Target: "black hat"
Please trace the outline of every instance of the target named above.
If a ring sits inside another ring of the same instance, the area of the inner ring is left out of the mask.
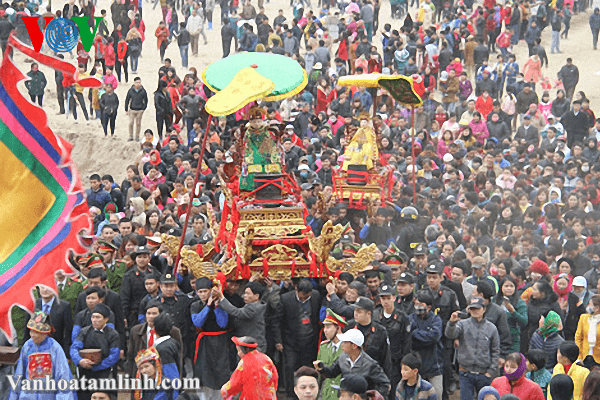
[[[177,228],[171,228],[167,233],[167,234],[172,236],[179,237],[183,234],[182,233],[181,229]]]
[[[144,280],[153,280],[160,281],[160,277],[156,274],[153,272],[149,272],[145,274]]]
[[[374,309],[374,302],[366,297],[358,297],[357,301],[353,304],[352,305],[353,308],[358,309],[364,309],[372,312]]]
[[[209,278],[205,277],[201,277],[196,280],[195,284],[196,290],[205,289],[210,289],[213,287],[213,283]]]
[[[339,390],[342,391],[350,392],[354,394],[364,395],[368,389],[368,384],[366,380],[363,376],[357,375],[346,375],[341,381],[339,386]]]
[[[135,256],[142,254],[150,254],[150,250],[147,247],[143,246],[139,246],[134,250],[135,251],[131,254]]]
[[[427,252],[427,248],[425,244],[423,243],[419,243],[415,248],[413,252],[414,255],[425,255]]]
[[[467,309],[472,308],[485,308],[485,302],[483,298],[481,297],[472,297],[471,302],[468,304]]]
[[[394,294],[394,289],[387,285],[382,285],[380,288],[379,292],[379,296],[391,295],[392,297]]]
[[[414,284],[415,281],[413,276],[410,273],[404,272],[402,273],[401,273],[398,279],[398,282],[404,282],[410,284]]]
[[[166,273],[161,276],[160,281],[161,285],[163,283],[177,283],[177,280],[175,276],[171,273]]]
[[[429,274],[436,274],[441,275],[443,272],[443,267],[435,264],[430,264],[426,269],[426,273]]]
[[[92,314],[96,313],[101,314],[104,318],[108,318],[110,315],[111,310],[110,309],[108,306],[103,303],[98,303],[94,308],[92,311]]]

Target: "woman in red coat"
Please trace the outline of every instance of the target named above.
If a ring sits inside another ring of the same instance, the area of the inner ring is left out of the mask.
[[[114,45],[114,39],[113,37],[109,37],[107,46],[105,46],[105,61],[106,67],[114,70],[116,59],[116,57]]]
[[[476,99],[475,106],[476,110],[482,115],[482,120],[486,120],[488,114],[492,112],[493,108],[493,99],[486,90]]]
[[[168,41],[169,31],[164,21],[160,21],[158,26],[155,32],[155,35],[157,39],[157,47],[159,50],[161,61],[161,63],[164,63],[164,55],[169,43]]]
[[[330,89],[326,79],[321,78],[317,87],[316,92],[317,90],[316,97],[316,104],[315,113],[318,114],[323,111],[326,112],[329,104],[328,101],[328,97],[330,93],[331,89]]]
[[[520,353],[516,352],[510,354],[507,358],[504,366],[505,376],[496,378],[492,381],[491,386],[495,388],[501,396],[508,394],[512,394],[517,396],[521,399],[534,400],[544,400],[545,398],[541,387],[536,383],[524,377],[527,370],[527,362],[525,356]]]
[[[119,82],[121,82],[121,68],[123,68],[124,75],[126,84],[128,81],[128,44],[126,40],[125,36],[121,36],[121,37],[117,45],[116,60],[115,67],[116,65],[116,71]]]

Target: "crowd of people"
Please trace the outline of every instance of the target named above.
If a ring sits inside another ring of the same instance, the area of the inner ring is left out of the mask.
[[[190,223],[182,242],[195,247],[214,241],[228,193],[226,166],[240,160],[240,141],[250,106],[208,124],[204,105],[212,94],[187,55],[197,56],[200,36],[206,41],[204,25],[211,31],[215,1],[159,1],[163,18],[155,32],[160,60],[156,89],[150,98],[136,71],[145,35],[141,1],[117,0],[105,11],[90,53],[77,47],[78,80],[92,75],[102,81],[102,88],[64,87],[60,71],[55,76],[59,113],[76,118],[79,107],[87,120],[100,118],[105,135],[115,135],[116,115],[122,109],[129,115],[129,140],[140,142],[140,153],[127,168],[121,185],[104,170],[90,176],[86,194],[94,230],[81,238],[90,245],[90,254],[69,256],[69,265],[55,275],[58,292],[36,286],[36,313],[31,316],[14,307],[12,314],[22,352],[15,370],[4,374],[37,377],[35,365],[47,365],[48,358],[30,356],[51,353],[53,377],[107,378],[121,373],[154,378],[196,377],[202,384],[199,390],[130,391],[135,399],[221,399],[241,393],[241,399],[393,399],[513,399],[600,400],[600,211],[599,123],[580,84],[579,70],[569,57],[554,80],[542,73],[548,59],[541,35],[552,39],[551,52],[560,52],[560,39],[568,37],[572,15],[587,12],[586,0],[506,2],[390,1],[390,14],[397,23],[379,25],[379,1],[293,1],[273,19],[266,15],[262,2],[220,0],[223,58],[233,51],[269,52],[295,58],[307,71],[308,84],[302,92],[285,100],[257,102],[270,126],[280,130],[285,172],[295,178],[308,211],[307,224],[317,236],[327,221],[345,228],[330,254],[339,259],[353,256],[362,246],[375,244],[378,250],[369,268],[357,274],[335,272],[333,277],[276,281],[259,274],[217,283],[174,266],[176,257],[159,238],[164,233],[181,238],[186,220]],[[392,200],[359,211],[336,197],[332,182],[342,169],[354,134],[367,126],[374,131],[378,155],[368,169],[392,172]],[[20,16],[96,16],[95,2],[70,0],[62,10],[41,14],[37,2],[4,4],[0,8],[0,43],[4,52],[10,32],[27,42],[28,36]],[[412,112],[385,91],[336,85],[342,75],[373,73],[410,75],[424,103]],[[48,79],[34,62],[26,86],[32,101],[42,106]],[[112,400],[116,393],[79,390],[78,399]],[[598,7],[588,17],[595,50],[600,26]],[[164,52],[174,40],[179,45],[182,71]],[[143,120],[145,110],[155,104],[156,125]],[[512,50],[527,44],[529,57],[518,61]],[[10,400],[30,398],[30,391],[10,390]],[[75,391],[66,391],[40,398],[74,399]],[[135,75],[124,99],[114,89],[127,82]],[[194,176],[199,167],[201,193],[194,196]]]

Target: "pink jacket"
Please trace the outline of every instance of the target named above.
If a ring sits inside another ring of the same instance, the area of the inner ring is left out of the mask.
[[[113,89],[116,89],[118,85],[118,83],[117,79],[114,74],[112,75],[105,75],[104,78],[104,83],[107,84],[112,84]]]
[[[547,124],[547,122],[548,116],[552,114],[552,101],[547,102],[549,103],[543,103],[541,100],[539,104],[538,103],[538,108],[540,112],[543,116]]]
[[[449,152],[449,148],[447,144],[446,144],[444,140],[440,139],[438,142],[437,147],[437,153],[441,160],[441,157],[442,159],[444,155]]]
[[[485,140],[489,137],[489,132],[486,124],[483,119],[478,122],[480,123],[476,123],[472,120],[473,121],[469,122],[469,127],[471,127],[473,134],[478,141],[483,144]]]
[[[528,58],[523,67],[524,81],[527,82],[532,82],[536,83],[542,80],[541,59],[540,61],[539,56],[536,62],[532,57]]]

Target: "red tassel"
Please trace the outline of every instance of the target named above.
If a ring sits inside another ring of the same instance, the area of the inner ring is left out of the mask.
[[[227,279],[224,273],[220,271],[219,271],[216,276],[216,278],[219,282],[221,286],[222,290],[223,289],[225,288],[227,283]]]
[[[312,253],[309,254],[310,262],[309,277],[316,277],[317,275],[317,267],[315,258]]]
[[[293,278],[295,274],[296,264],[296,260],[295,257],[292,261],[291,270],[291,276],[289,277]]]
[[[268,262],[265,256],[263,256],[263,275],[266,279],[267,276],[268,278],[269,270]]]
[[[240,275],[243,275],[243,267],[240,255],[238,253],[237,257],[237,261],[236,276],[236,280],[238,279]]]

